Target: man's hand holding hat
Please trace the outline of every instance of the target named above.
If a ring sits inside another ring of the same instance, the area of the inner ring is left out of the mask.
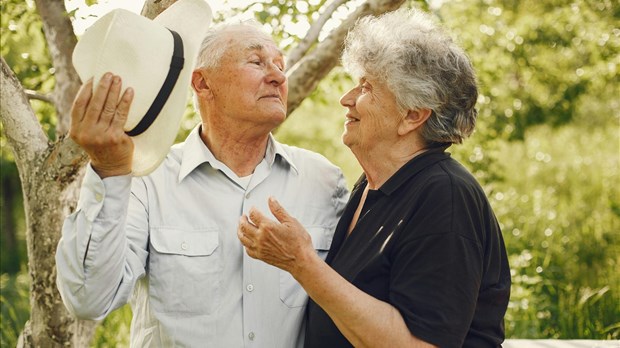
[[[122,84],[121,78],[110,73],[105,73],[94,89],[92,78],[81,87],[74,101],[71,116],[71,124],[70,135],[73,140],[85,150],[90,157],[92,166],[101,178],[112,176],[130,174],[132,170],[132,164],[134,145],[131,137],[125,133],[124,128],[134,93],[133,89],[128,88],[120,95]]]
[[[72,127],[71,137],[90,154],[92,165],[100,175],[117,174],[147,175],[157,168],[166,156],[176,137],[188,101],[190,80],[200,45],[212,19],[211,9],[204,0],[178,0],[152,20],[123,9],[116,9],[98,19],[80,38],[73,52],[73,64],[82,81],[92,81],[85,84],[75,100],[72,120],[79,123]],[[131,95],[122,90],[130,87],[132,91]],[[122,77],[120,81],[109,73]],[[127,161],[131,167],[127,172]]]

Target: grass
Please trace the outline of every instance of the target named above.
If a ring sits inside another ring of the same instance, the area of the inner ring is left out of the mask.
[[[30,310],[29,299],[29,291],[30,281],[27,272],[22,272],[17,275],[12,275],[4,274],[0,275],[0,347],[15,347],[19,336],[25,324],[29,317]]]
[[[130,326],[132,315],[131,307],[127,304],[113,312],[105,318],[101,325],[99,325],[95,333],[92,343],[92,347],[103,348],[129,347],[130,330]]]
[[[490,193],[491,200],[502,226],[510,258],[513,281],[512,295],[506,322],[509,336],[523,338],[620,338],[620,275],[618,271],[620,260],[620,187],[619,183],[620,171],[619,133],[617,127],[589,130],[574,126],[551,130],[547,127],[540,127],[530,131],[523,143],[501,143],[498,152],[505,179],[494,186]]]

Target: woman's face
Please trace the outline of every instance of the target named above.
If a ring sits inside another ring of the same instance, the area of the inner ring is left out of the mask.
[[[391,145],[398,141],[398,126],[401,120],[406,116],[406,112],[398,107],[395,97],[384,82],[365,77],[360,79],[359,84],[343,95],[340,100],[341,105],[348,108],[342,137],[343,143],[347,146],[357,155],[362,155],[370,152],[383,151],[389,151]]]

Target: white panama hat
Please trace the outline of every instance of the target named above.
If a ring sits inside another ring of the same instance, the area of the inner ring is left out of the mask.
[[[116,9],[97,20],[83,35],[78,42],[73,53],[73,63],[80,78],[84,81],[94,77],[93,87],[107,71],[122,77],[123,89],[131,86],[134,90],[134,96],[125,127],[126,133],[133,137],[134,149],[132,174],[136,176],[146,175],[155,170],[166,156],[175,139],[187,104],[191,78],[200,45],[212,21],[212,11],[204,0],[179,0],[152,20],[123,9]]]

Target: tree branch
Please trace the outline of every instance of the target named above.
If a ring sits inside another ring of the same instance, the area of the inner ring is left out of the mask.
[[[82,170],[89,159],[85,151],[70,138],[68,137],[62,139],[53,146],[44,161],[42,166],[44,167],[46,172],[50,174],[53,179],[60,184],[63,189],[67,186],[73,184],[77,178],[79,178]]]
[[[376,15],[397,9],[406,1],[404,0],[367,0],[345,19],[338,27],[333,30],[326,39],[319,43],[311,53],[309,53],[287,72],[288,77],[289,91],[287,110],[289,116],[314,89],[318,84],[339,62],[340,55],[343,49],[342,45],[345,37],[349,29],[354,25],[358,18],[368,15]]]
[[[31,107],[20,83],[3,58],[1,58],[1,77],[2,82],[0,85],[0,119],[4,128],[4,132],[16,158],[16,162],[20,167],[20,172],[24,175],[28,175],[30,170],[26,168],[27,164],[35,162],[35,159],[48,149],[48,138],[43,131],[35,114]]]
[[[150,19],[154,18],[170,6],[178,0],[147,0],[144,4],[143,8],[141,12],[141,15],[146,17]]]
[[[48,95],[40,94],[35,91],[31,90],[24,90],[24,94],[25,93],[28,100],[38,100],[46,102],[51,104],[54,105],[54,101],[52,97]]]
[[[308,51],[318,38],[321,31],[326,22],[328,21],[339,6],[348,1],[349,0],[334,0],[311,26],[306,35],[292,51],[287,56],[286,66],[291,67],[299,61]]]
[[[44,32],[55,70],[55,78],[56,82],[53,94],[53,99],[55,102],[58,120],[56,131],[58,135],[63,135],[68,132],[70,121],[70,111],[73,100],[81,84],[80,80],[72,64],[72,53],[77,41],[63,1],[61,0],[35,0],[36,6],[42,20]]]

